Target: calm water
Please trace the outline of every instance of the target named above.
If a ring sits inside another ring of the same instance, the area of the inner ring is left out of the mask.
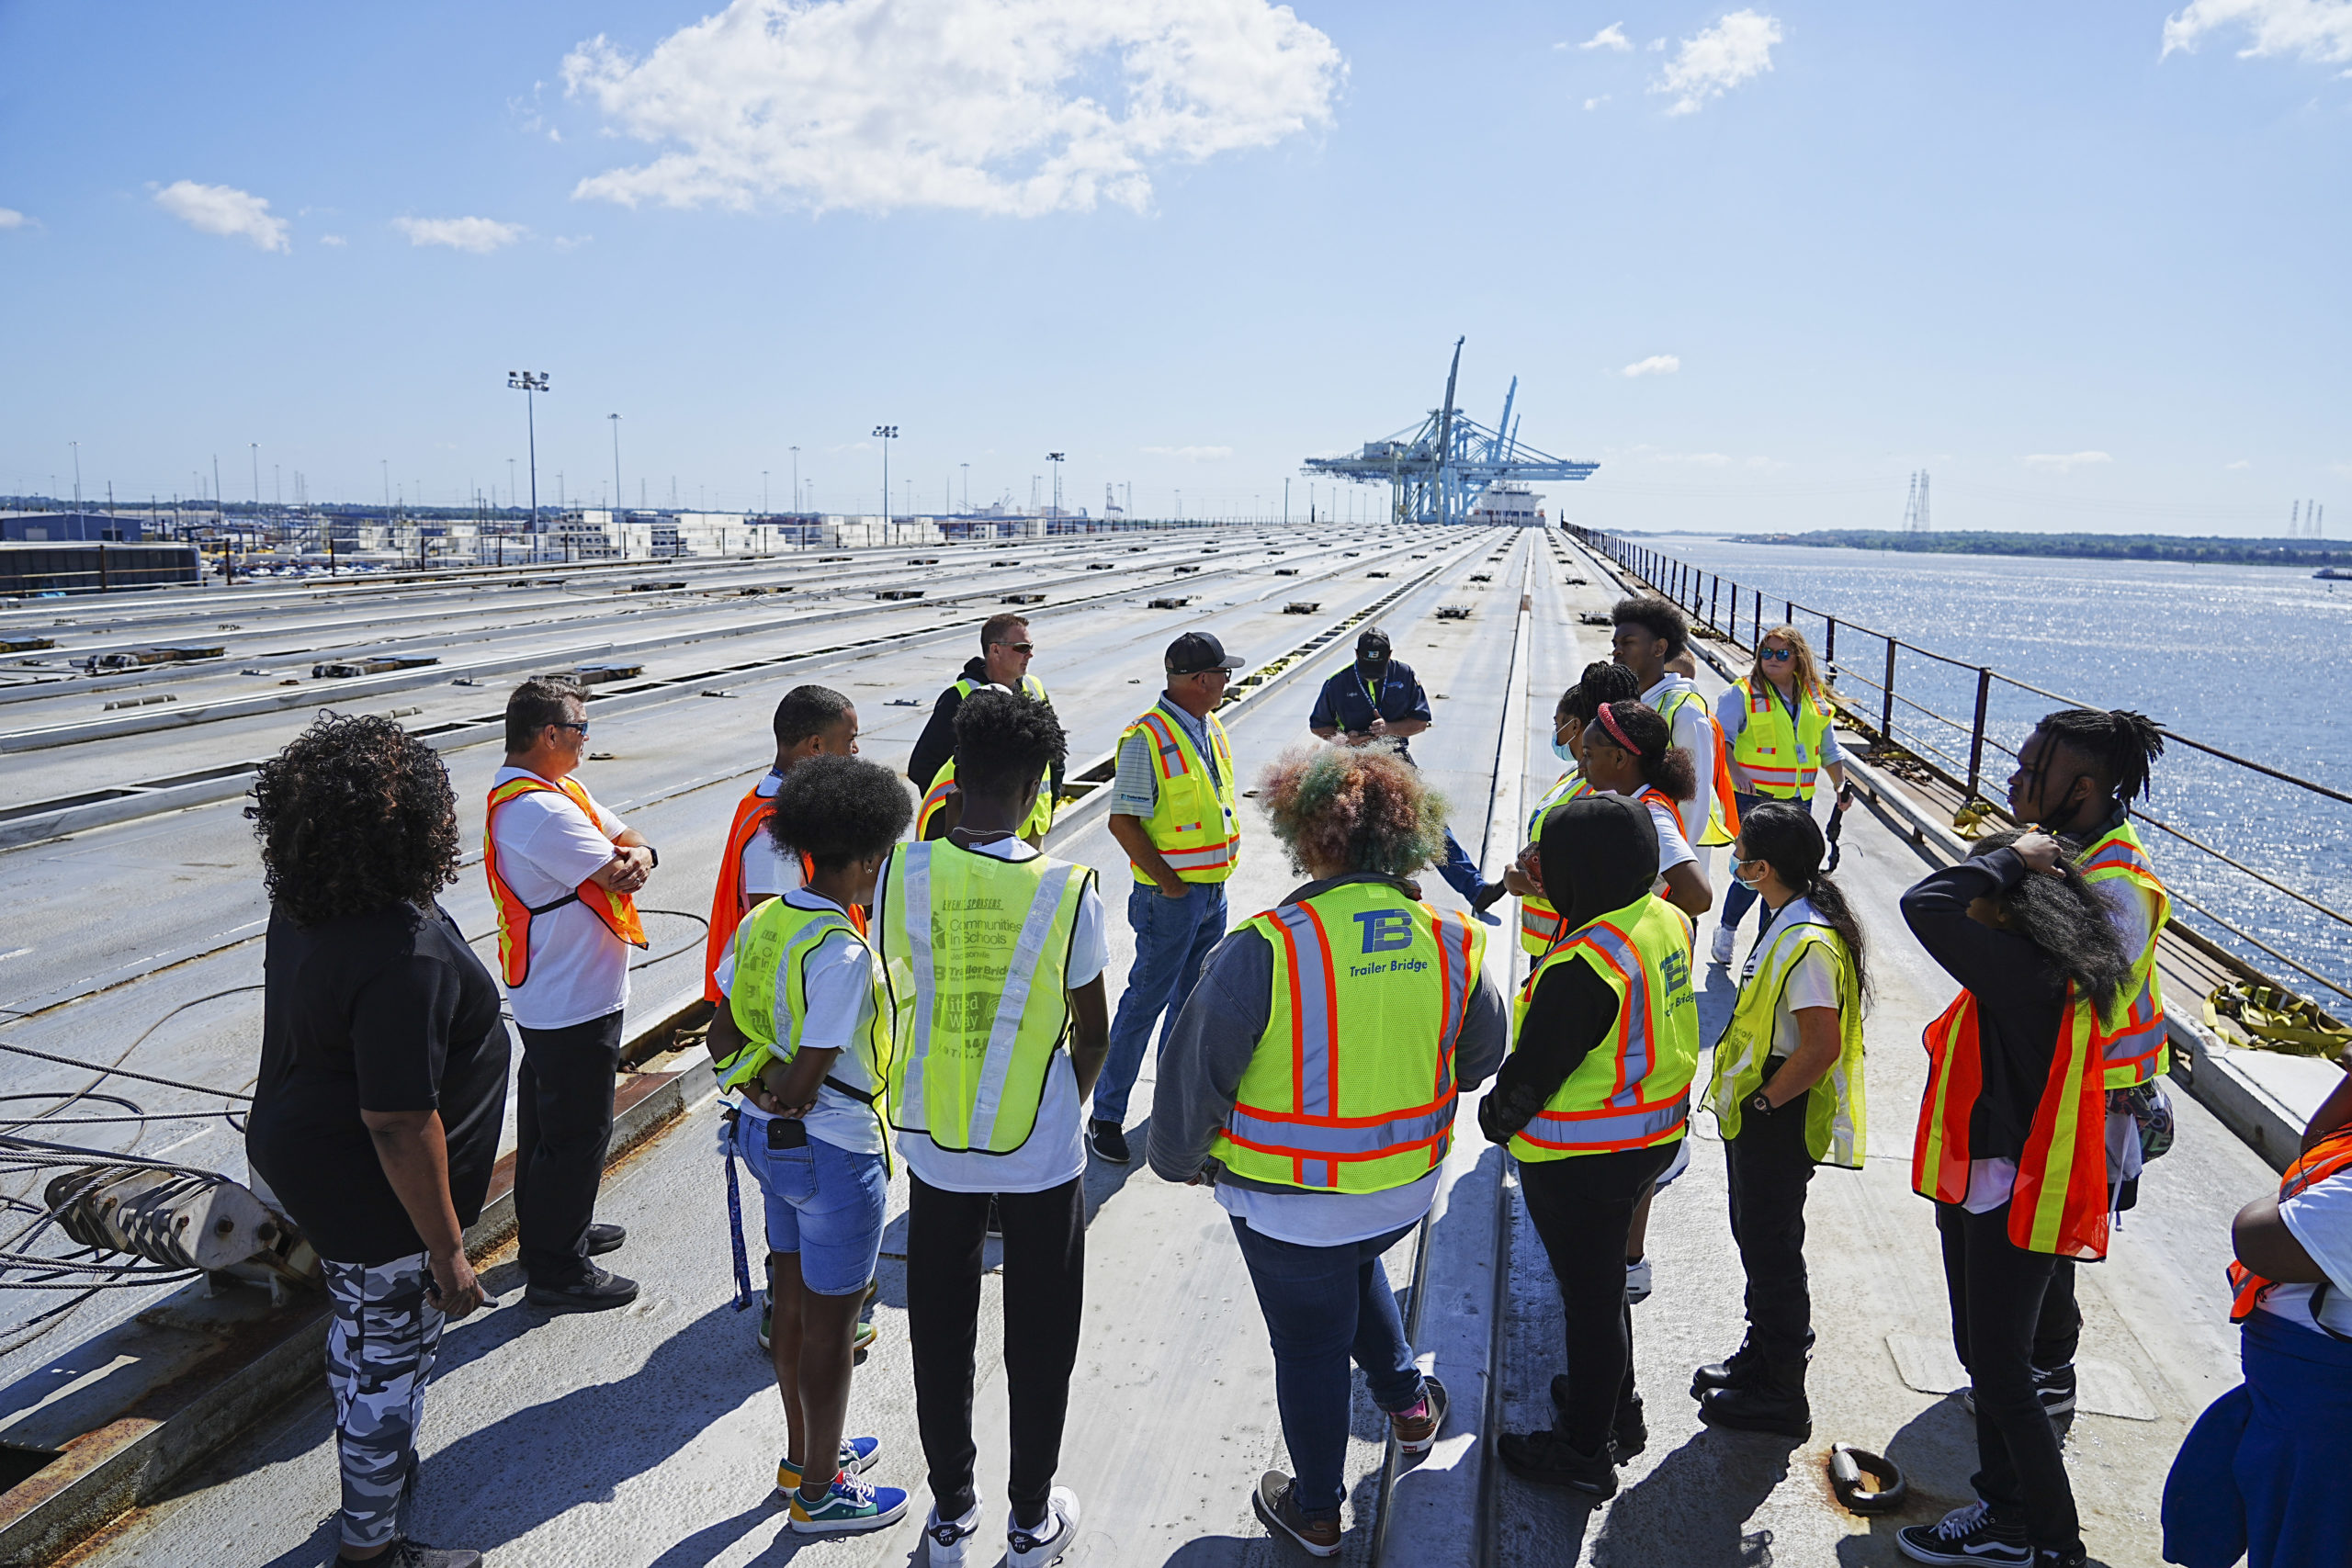
[[[1791,599],[1839,618],[1839,661],[1873,682],[1882,673],[1884,645],[1854,630],[1857,624],[2099,707],[2137,708],[2181,734],[2352,795],[2352,711],[2342,661],[2352,652],[2352,582],[2324,582],[2290,569],[2009,558],[1909,557],[1874,551],[1752,545],[1670,534],[1639,542],[1765,593],[1767,626]],[[2159,764],[2147,811],[2335,911],[2352,911],[2352,808],[2176,745]],[[2352,989],[2352,928],[2301,905],[2157,830],[2143,833],[2175,890],[2345,987]],[[1965,725],[1973,713],[1976,675],[1905,651],[1899,656],[1895,691]],[[1988,729],[2001,745],[2015,748],[2052,702],[1995,682]],[[1950,753],[1944,765],[1964,775],[1968,736],[1900,706],[1896,728]],[[2346,1017],[2352,1005],[2183,909],[2207,933]],[[1998,800],[2011,767],[2008,756],[1987,750],[1984,792]],[[1821,617],[1800,611],[1796,623],[1821,646]],[[1849,682],[1849,694],[1875,705],[1875,694]],[[1752,595],[1739,620],[1747,639]]]

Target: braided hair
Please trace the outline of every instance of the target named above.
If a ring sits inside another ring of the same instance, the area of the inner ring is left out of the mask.
[[[1592,723],[1601,704],[1634,700],[1640,695],[1638,679],[1629,667],[1608,660],[1597,660],[1585,667],[1577,684],[1564,693],[1555,711],[1563,718],[1572,718],[1584,726]]]
[[[2119,806],[2146,795],[2154,763],[2162,757],[2165,743],[2162,730],[2155,721],[2140,713],[2124,710],[2098,710],[2079,707],[2062,710],[2044,716],[2037,728],[2051,746],[2063,746],[2089,765],[2090,775]],[[2050,752],[2046,749],[2040,761],[2040,772],[2048,772]]]
[[[1823,830],[1810,813],[1790,802],[1766,799],[1743,815],[1736,852],[1742,859],[1766,862],[1780,880],[1805,899],[1843,941],[1850,955],[1859,989],[1867,995],[1869,985],[1865,939],[1860,920],[1839,887],[1822,868],[1829,850]]]
[[[1619,700],[1606,705],[1609,715],[1630,746],[1623,746],[1606,724],[1588,733],[1634,755],[1645,782],[1678,802],[1695,799],[1698,780],[1694,761],[1689,750],[1672,745],[1668,722],[1647,704],[1635,700]]]
[[[2061,856],[2052,874],[2032,873],[1996,897],[2007,929],[2025,937],[2041,951],[2056,972],[2103,1015],[2114,1009],[2132,973],[2132,960],[2124,951],[2107,906],[2071,859]],[[2014,844],[2024,834],[2014,829],[1986,835],[1970,847],[1969,859],[1980,858]]]

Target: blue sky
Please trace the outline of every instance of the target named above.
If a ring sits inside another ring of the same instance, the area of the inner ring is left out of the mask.
[[[825,0],[816,5],[96,6],[0,2],[0,492],[68,488],[78,441],[85,494],[191,492],[217,456],[229,499],[262,493],[373,501],[385,483],[443,505],[506,480],[526,453],[515,367],[553,376],[538,411],[541,497],[595,502],[611,488],[613,423],[628,498],[733,508],[789,502],[794,445],[815,505],[871,512],[881,502],[874,423],[896,423],[893,506],[956,499],[1027,498],[1046,450],[1067,451],[1066,499],[1099,506],[1106,481],[1131,485],[1139,513],[1204,513],[1306,507],[1297,461],[1412,425],[1435,403],[1457,334],[1468,411],[1490,422],[1514,374],[1528,443],[1603,465],[1554,511],[1610,526],[1899,526],[1908,472],[1933,473],[1937,525],[2281,534],[2295,500],[2327,502],[2331,535],[2352,535],[2345,365],[2352,362],[2352,0],[1845,5],[1266,5],[1257,0]]]

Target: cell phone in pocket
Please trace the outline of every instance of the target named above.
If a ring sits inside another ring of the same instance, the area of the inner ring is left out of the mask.
[[[767,1147],[771,1150],[805,1148],[808,1143],[806,1125],[798,1120],[779,1117],[771,1119],[767,1122]]]

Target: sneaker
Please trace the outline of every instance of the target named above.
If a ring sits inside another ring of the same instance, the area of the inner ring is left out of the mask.
[[[943,1520],[934,1504],[923,1531],[927,1545],[927,1562],[931,1568],[963,1568],[968,1545],[978,1530],[981,1509],[976,1497],[973,1506],[957,1519]]]
[[[483,1558],[480,1552],[469,1549],[435,1548],[404,1537],[394,1541],[389,1550],[367,1561],[369,1568],[481,1568]],[[335,1562],[355,1565],[354,1560],[344,1557],[339,1552]]]
[[[1094,1154],[1108,1163],[1124,1166],[1132,1163],[1132,1151],[1120,1123],[1105,1120],[1095,1120],[1089,1122],[1088,1140]]]
[[[762,1351],[772,1351],[773,1303],[771,1294],[763,1291],[761,1311],[756,1338]],[[853,1341],[853,1355],[866,1351],[875,1342],[879,1333],[872,1320],[861,1319],[856,1325]],[[874,1289],[870,1286],[867,1298],[869,1302],[873,1299]]]
[[[639,1292],[636,1282],[591,1265],[585,1278],[568,1285],[554,1286],[533,1283],[526,1287],[526,1299],[529,1303],[554,1312],[597,1312],[625,1306],[635,1301]]]
[[[1621,1464],[1642,1452],[1646,1447],[1647,1431],[1645,1408],[1640,1395],[1636,1393],[1628,1401],[1620,1404],[1612,1416],[1611,1442],[1616,1462]],[[1566,1373],[1554,1375],[1549,1387],[1550,1397],[1559,1423],[1566,1424],[1571,1386]]]
[[[2035,1553],[2021,1525],[2004,1525],[1994,1520],[1989,1506],[1980,1500],[1947,1514],[1939,1524],[1906,1527],[1897,1532],[1896,1542],[1903,1554],[1917,1562],[1963,1568],[1977,1564],[2013,1564],[2025,1568],[2034,1562]]]
[[[627,1234],[625,1227],[617,1224],[591,1224],[585,1231],[585,1255],[591,1257],[605,1255],[617,1250],[626,1243]]]
[[[1286,1537],[1316,1558],[1336,1557],[1341,1550],[1342,1529],[1338,1515],[1310,1521],[1299,1509],[1295,1501],[1295,1483],[1284,1472],[1271,1470],[1263,1474],[1252,1495],[1252,1506],[1259,1518],[1272,1531]]]
[[[2075,1410],[2077,1405],[2078,1383],[2075,1367],[2070,1363],[2054,1369],[2033,1368],[2032,1376],[2036,1395],[2046,1416],[2052,1418]],[[1962,1390],[1962,1401],[1966,1411],[1973,1416],[1976,1410],[1973,1384]]]
[[[1049,1494],[1046,1518],[1035,1528],[1023,1529],[1008,1515],[1008,1562],[1012,1568],[1042,1568],[1057,1561],[1073,1545],[1080,1514],[1080,1503],[1069,1487],[1054,1487]]]
[[[1736,938],[1736,928],[1719,923],[1710,947],[1710,963],[1713,965],[1728,968],[1733,962]]]
[[[837,1457],[837,1470],[852,1473],[861,1473],[871,1466],[878,1456],[879,1439],[872,1437],[843,1438]],[[779,1490],[795,1490],[800,1485],[801,1470],[786,1457],[778,1461],[776,1483]]]
[[[1625,1297],[1629,1305],[1641,1303],[1652,1294],[1652,1268],[1646,1258],[1625,1263]]]
[[[1412,1411],[1389,1414],[1392,1430],[1401,1453],[1416,1455],[1426,1452],[1433,1446],[1448,1410],[1448,1396],[1442,1383],[1434,1377],[1424,1377],[1424,1397]]]
[[[1588,1455],[1577,1451],[1547,1429],[1525,1434],[1503,1434],[1497,1442],[1497,1454],[1507,1470],[1531,1483],[1576,1491],[1599,1499],[1615,1496],[1618,1487],[1612,1445],[1605,1441],[1600,1453]]]
[[[824,1499],[812,1506],[800,1490],[795,1488],[789,1511],[789,1528],[797,1533],[821,1534],[864,1531],[892,1523],[903,1515],[908,1504],[908,1493],[899,1488],[876,1486],[853,1474],[842,1473],[836,1476]]]

